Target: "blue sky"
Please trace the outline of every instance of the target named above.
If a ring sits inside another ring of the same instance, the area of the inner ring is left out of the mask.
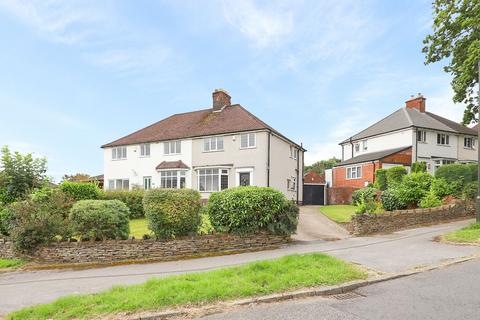
[[[17,1],[1,0],[0,5],[0,115],[0,145],[9,145],[12,149],[48,157],[49,174],[58,180],[65,173],[85,172],[94,175],[102,172],[102,145],[172,114],[210,107],[213,88],[225,88],[231,93],[233,103],[239,103],[284,134],[307,147],[306,164],[340,154],[339,141],[401,107],[410,95],[420,92],[427,96],[427,109],[460,122],[463,106],[451,103],[450,77],[442,71],[442,65],[424,66],[421,41],[430,30],[432,17],[430,1],[216,1],[48,1]]]

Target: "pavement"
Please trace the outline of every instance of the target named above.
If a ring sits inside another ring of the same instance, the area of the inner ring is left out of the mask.
[[[226,313],[213,315],[201,318],[203,320],[281,320],[285,319],[294,320],[318,320],[322,319],[355,320],[402,320],[407,319],[411,320],[422,319],[448,320],[452,319],[475,320],[479,319],[480,303],[480,260],[473,260],[468,262],[407,277],[380,283],[358,289],[352,292],[335,296],[310,298],[270,304],[259,305],[251,307],[234,309]]]
[[[160,277],[191,272],[199,272],[261,260],[276,258],[291,254],[300,253],[322,252],[386,273],[399,272],[417,267],[441,262],[445,260],[480,253],[480,247],[472,246],[457,246],[433,241],[434,237],[469,224],[471,220],[402,231],[391,234],[368,237],[348,238],[337,241],[298,241],[275,250],[187,260],[137,265],[127,265],[95,269],[79,270],[52,270],[21,272],[16,272],[0,274],[0,315],[33,304],[49,302],[61,296],[70,294],[91,293],[102,291],[116,285],[124,285],[140,283],[152,277]]]
[[[301,206],[300,208],[299,223],[297,227],[297,234],[293,236],[293,239],[303,241],[324,240],[328,241],[344,239],[350,237],[349,232],[336,223],[332,221],[319,212],[320,206]]]

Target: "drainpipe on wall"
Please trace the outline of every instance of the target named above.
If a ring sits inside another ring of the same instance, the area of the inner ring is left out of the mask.
[[[303,150],[303,143],[301,143],[301,148],[298,152],[297,159],[297,172],[296,183],[297,181],[296,190],[296,202],[298,206],[299,200],[299,192],[300,186],[299,188],[300,181],[299,176],[300,172],[299,171],[300,151]],[[303,151],[302,153],[302,162],[303,160]],[[302,185],[303,183],[303,174],[302,176]]]
[[[349,140],[349,141],[351,145],[351,158],[355,157],[354,156],[354,148],[351,136]]]
[[[271,145],[270,147],[271,137],[271,132],[268,132],[268,136],[267,159],[267,187],[270,187],[270,153]]]
[[[414,135],[415,143],[415,162],[419,161],[418,160],[418,128],[415,128],[415,137]]]

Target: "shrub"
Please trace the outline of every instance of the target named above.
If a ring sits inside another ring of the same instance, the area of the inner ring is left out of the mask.
[[[196,233],[200,222],[200,210],[201,206],[200,199],[200,195],[197,191],[189,189],[153,189],[146,192],[143,201],[145,215],[149,222],[149,228],[153,231],[157,238],[172,238]]]
[[[393,187],[397,186],[401,183],[404,176],[407,175],[407,171],[405,167],[401,166],[395,166],[388,169],[386,174],[387,176],[387,183],[388,187]]]
[[[87,240],[128,239],[129,233],[129,209],[124,203],[118,200],[81,200],[74,204],[70,212],[70,219],[74,235],[79,237],[83,240]]]
[[[382,193],[381,197],[381,201],[382,205],[385,210],[390,211],[405,209],[406,208],[406,204],[402,201],[399,192],[400,191],[396,188],[390,188]]]
[[[377,169],[375,173],[375,187],[380,190],[383,191],[387,189],[388,188],[387,177],[387,171],[384,169]]]
[[[205,210],[201,210],[203,211],[200,216],[200,225],[199,225],[197,233],[200,235],[206,235],[214,233],[215,231],[208,215],[205,208]]]
[[[412,173],[403,177],[402,182],[398,189],[400,198],[403,203],[410,204],[418,204],[423,197],[427,194],[430,188],[433,178],[430,174],[426,173]]]
[[[417,162],[419,161],[412,163],[411,170],[413,172],[426,172],[427,170],[427,166],[426,162]]]
[[[440,199],[442,199],[447,196],[455,193],[455,188],[451,185],[443,178],[434,178],[432,181],[431,185],[431,189],[430,189],[433,194]]]
[[[59,190],[55,190],[51,195],[46,198],[39,200],[30,199],[14,203],[9,207],[12,211],[13,217],[13,222],[10,231],[10,235],[13,240],[16,250],[23,252],[30,252],[40,245],[47,244],[59,238],[64,239],[68,239],[71,235],[71,230],[69,227],[68,212],[74,202],[69,196]]]
[[[14,213],[12,209],[8,206],[4,207],[0,206],[0,235],[7,236],[9,236],[12,228],[13,228],[14,217]]]
[[[91,183],[65,181],[58,187],[64,192],[72,197],[75,201],[84,200],[90,200],[99,199],[101,191],[95,183]]]
[[[228,189],[211,195],[207,207],[212,224],[217,231],[244,234],[255,233],[261,231],[268,231],[281,234],[291,233],[295,232],[297,223],[296,221],[297,211],[296,207],[289,203],[281,192],[269,187],[264,187],[249,186]]]
[[[436,170],[435,175],[436,178],[442,178],[446,180],[449,185],[451,185],[454,194],[459,196],[467,183],[478,180],[476,176],[477,170],[476,165],[454,164],[450,164],[442,166]]]
[[[117,190],[105,191],[102,195],[101,199],[112,200],[119,200],[126,204],[130,211],[130,219],[142,218],[145,216],[143,208],[143,202],[144,190],[140,189],[135,189],[131,190]]]
[[[352,195],[352,201],[356,206],[356,203],[361,201],[363,197],[366,203],[367,202],[371,201],[375,201],[377,194],[377,190],[374,188],[368,187],[364,187],[366,188],[359,189],[353,192]]]
[[[478,184],[475,180],[475,182],[471,182],[466,184],[462,191],[462,199],[468,200],[472,200],[476,199],[477,193]]]
[[[442,205],[442,201],[431,191],[429,192],[428,192],[420,202],[420,207],[423,208],[428,208],[437,207]]]
[[[466,165],[469,170],[470,174],[470,179],[467,181],[472,182],[477,181],[478,177],[478,164],[476,163],[469,163],[471,164],[466,164]]]

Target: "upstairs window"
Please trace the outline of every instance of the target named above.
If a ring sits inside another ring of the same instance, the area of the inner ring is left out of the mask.
[[[148,143],[146,144],[141,144],[140,147],[140,156],[143,157],[149,157],[150,155],[150,144]]]
[[[247,134],[241,134],[240,136],[241,144],[241,148],[244,149],[248,148],[252,148],[256,147],[256,138],[255,133],[249,133]]]
[[[358,152],[356,153],[360,152],[360,145],[361,144],[357,143],[355,145],[355,152]]]
[[[297,160],[298,156],[298,149],[293,146],[290,146],[290,157],[294,159],[295,160]]]
[[[126,159],[127,157],[127,147],[115,147],[113,148],[112,149],[112,160],[119,160]]]
[[[464,148],[473,149],[474,147],[474,139],[471,137],[464,137]]]
[[[346,179],[358,179],[362,177],[362,167],[360,166],[356,166],[352,167],[348,167],[346,170]]]
[[[368,149],[367,140],[363,140],[362,143],[362,147],[363,151],[367,151]]]
[[[449,135],[445,134],[438,133],[437,136],[437,144],[440,145],[449,145]]]
[[[426,131],[422,130],[418,130],[417,133],[417,141],[420,142],[425,143],[426,141]]]
[[[216,151],[222,151],[224,148],[223,137],[210,137],[204,139],[204,150],[205,152]]]
[[[166,155],[177,154],[181,154],[181,141],[179,140],[175,141],[164,142],[164,154]]]
[[[292,191],[296,191],[296,178],[292,177],[293,178],[287,179],[287,190]]]

